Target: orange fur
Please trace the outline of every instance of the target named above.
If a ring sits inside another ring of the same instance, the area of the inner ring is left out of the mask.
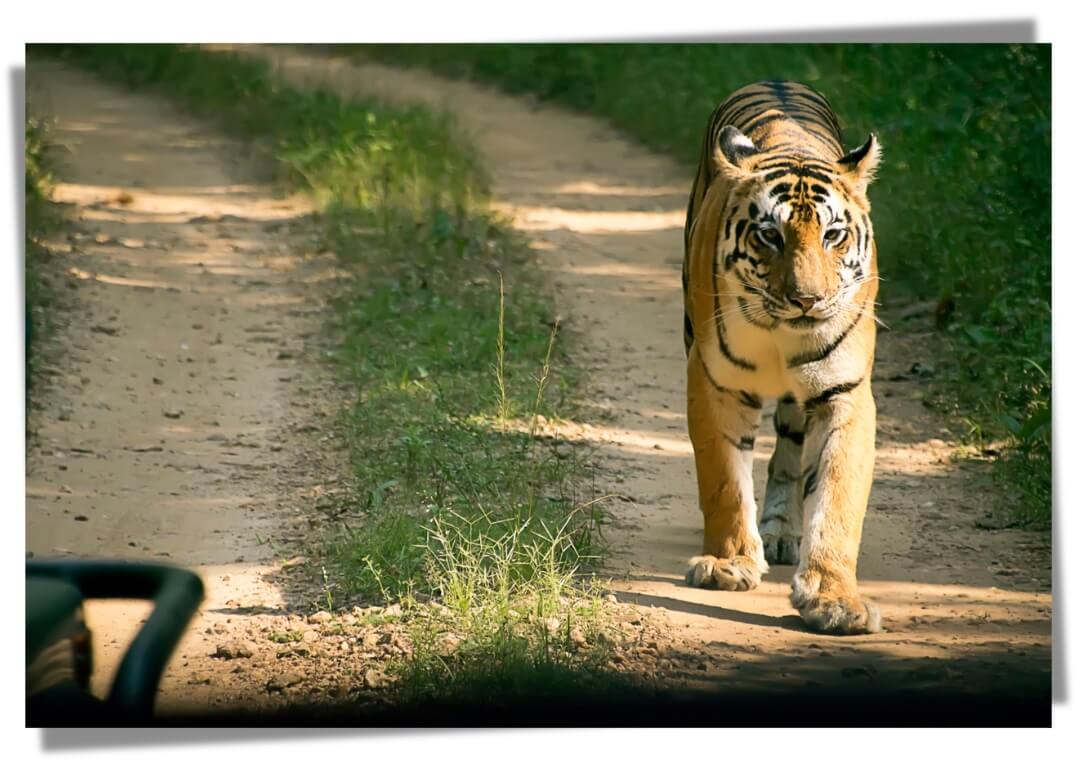
[[[690,560],[689,583],[738,591],[755,587],[768,566],[758,522],[769,529],[769,553],[787,560],[793,545],[801,545],[791,600],[810,627],[837,634],[879,630],[877,609],[859,597],[856,582],[858,549],[872,478],[876,413],[869,383],[876,335],[874,313],[878,273],[866,191],[881,154],[875,136],[849,155],[842,155],[838,125],[822,96],[796,83],[761,83],[739,90],[713,112],[687,214],[684,284],[688,362],[688,424],[694,450],[704,531],[703,555]],[[784,432],[792,444],[775,452],[770,468],[769,502],[758,516],[752,492],[752,448],[763,398],[784,396],[785,415],[803,425]]]

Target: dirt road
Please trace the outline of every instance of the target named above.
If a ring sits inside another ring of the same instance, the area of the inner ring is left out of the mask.
[[[197,569],[208,587],[205,605],[166,673],[159,707],[205,710],[229,700],[222,688],[235,663],[209,657],[221,642],[275,645],[253,635],[301,603],[281,582],[280,561],[288,555],[288,539],[302,534],[311,502],[331,490],[345,469],[326,416],[333,415],[334,389],[317,357],[321,318],[320,282],[335,275],[332,257],[304,257],[312,231],[304,198],[276,198],[246,149],[172,107],[165,99],[135,94],[48,59],[28,61],[28,102],[32,111],[56,121],[50,140],[56,146],[57,178],[54,199],[67,205],[68,224],[58,240],[48,242],[65,307],[54,316],[61,323],[39,349],[45,356],[42,388],[35,392],[27,454],[27,551],[37,556],[94,556],[167,561]],[[95,639],[95,693],[103,696],[119,655],[148,609],[146,605],[122,602],[93,605],[87,614]]]
[[[32,60],[27,78],[31,108],[58,119],[53,139],[62,145],[56,197],[70,206],[71,234],[51,244],[73,287],[73,309],[46,351],[46,389],[32,418],[27,460],[27,547],[37,555],[105,555],[172,560],[199,568],[208,584],[208,602],[165,677],[161,708],[206,709],[231,701],[275,700],[314,679],[294,674],[300,649],[349,649],[289,610],[313,604],[289,585],[280,565],[291,549],[263,541],[303,535],[311,502],[334,488],[343,467],[326,421],[337,393],[317,361],[321,281],[336,274],[330,260],[302,256],[312,235],[303,200],[276,198],[242,148],[158,98],[127,92],[49,60]],[[600,122],[467,83],[302,51],[263,47],[248,52],[274,59],[290,81],[435,105],[452,111],[486,157],[497,203],[531,239],[539,262],[556,286],[557,308],[581,349],[576,361],[590,370],[596,423],[564,425],[562,434],[594,443],[607,488],[625,499],[610,501],[611,569],[622,600],[648,607],[668,623],[642,664],[685,687],[879,686],[978,691],[1007,684],[1028,695],[1048,698],[1050,670],[1049,536],[985,528],[993,489],[983,468],[952,462],[953,440],[944,422],[921,404],[925,381],[910,367],[935,365],[930,324],[917,317],[882,335],[874,384],[880,412],[876,477],[859,568],[863,589],[880,604],[886,632],[844,639],[808,634],[787,601],[790,567],[775,567],[753,593],[730,593],[687,588],[681,581],[686,559],[700,551],[701,530],[685,419],[680,277],[682,219],[691,170],[642,148]],[[92,610],[106,635],[97,646],[107,667],[146,609],[125,604]],[[765,422],[756,453],[759,494],[773,443]],[[249,658],[210,658],[218,646],[235,642],[256,652]],[[268,635],[286,628],[304,635],[301,643],[269,643]]]
[[[268,58],[294,85],[328,85],[344,95],[375,95],[391,100],[423,102],[454,114],[487,159],[496,205],[530,236],[540,264],[551,276],[566,326],[580,335],[578,362],[592,371],[591,398],[603,413],[604,425],[567,425],[562,434],[594,442],[607,469],[609,489],[631,499],[612,501],[612,570],[625,599],[663,611],[670,622],[670,643],[660,644],[662,652],[705,656],[680,677],[692,685],[848,685],[864,681],[916,690],[940,685],[976,693],[1005,683],[1048,699],[1050,672],[1050,554],[1048,534],[978,528],[993,523],[994,488],[984,467],[952,461],[956,440],[942,419],[921,404],[926,382],[911,366],[934,367],[936,340],[927,318],[902,321],[880,337],[874,383],[879,412],[876,476],[858,570],[863,590],[879,603],[887,632],[841,639],[807,633],[787,600],[792,567],[776,566],[753,593],[721,592],[688,588],[682,580],[686,560],[700,551],[701,526],[684,411],[685,363],[681,338],[681,235],[691,171],[634,143],[599,121],[500,93],[488,87],[294,48],[264,47],[248,52]],[[767,410],[755,457],[759,500],[773,443]],[[659,665],[677,673],[680,660]],[[881,298],[890,314],[887,281]]]

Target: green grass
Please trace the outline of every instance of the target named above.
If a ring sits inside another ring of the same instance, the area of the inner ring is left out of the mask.
[[[528,92],[601,117],[652,147],[673,155],[690,169],[697,161],[702,131],[714,106],[736,87],[763,78],[784,78],[807,82],[827,95],[845,126],[845,143],[854,148],[873,129],[883,142],[885,160],[872,194],[885,304],[899,296],[939,300],[944,310],[955,308],[943,329],[946,357],[939,363],[943,407],[957,422],[964,421],[975,445],[1004,439],[1007,447],[998,473],[1019,498],[1016,510],[1027,522],[1046,525],[1050,516],[1050,217],[1050,49],[1048,45],[393,45],[353,46],[359,54],[427,66],[443,73],[493,82],[511,92]]]
[[[420,620],[412,621],[413,657],[397,666],[402,702],[418,702],[455,697],[465,699],[496,695],[504,699],[542,695],[567,682],[558,676],[587,674],[600,680],[613,631],[597,592],[579,581],[574,574],[580,549],[569,530],[569,520],[554,528],[506,517],[495,533],[486,517],[449,513],[434,519],[429,531],[427,577],[439,594],[444,607]]]
[[[334,506],[335,522],[314,552],[314,567],[323,570],[321,604],[342,607],[357,602],[400,602],[419,645],[412,660],[398,666],[404,693],[442,695],[451,687],[465,691],[473,678],[500,674],[501,665],[519,675],[568,663],[560,640],[536,622],[554,619],[599,627],[598,596],[581,586],[574,574],[598,555],[599,509],[582,488],[588,465],[579,449],[536,432],[539,416],[554,417],[574,404],[577,377],[566,361],[562,332],[552,325],[549,293],[530,263],[526,243],[486,209],[486,178],[472,149],[461,140],[446,114],[284,87],[260,62],[179,46],[94,46],[68,46],[58,52],[89,68],[137,86],[156,88],[263,148],[278,165],[283,182],[310,192],[320,203],[321,246],[334,251],[356,273],[355,286],[336,301],[334,361],[356,395],[340,420],[349,444],[358,500]],[[463,640],[452,659],[422,645],[450,630]],[[417,601],[440,598],[447,608],[436,626]],[[434,676],[449,669],[455,679]]]

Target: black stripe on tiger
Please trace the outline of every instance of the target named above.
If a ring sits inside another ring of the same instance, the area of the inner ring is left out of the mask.
[[[762,400],[758,395],[748,392],[740,390],[737,394],[741,403],[745,406],[755,409],[760,409],[764,406]]]
[[[744,318],[748,322],[756,327],[770,330],[776,327],[779,322],[779,318],[770,317],[768,322],[762,320],[751,312],[751,306],[747,300],[740,296],[736,298],[741,313]]]
[[[808,497],[816,489],[818,476],[818,468],[815,464],[802,479],[805,479],[802,494],[802,499],[805,501]]]
[[[793,175],[802,178],[809,177],[827,183],[833,183],[834,179],[832,176],[814,168],[806,166],[785,165],[780,165],[778,168],[768,173],[762,178],[766,183],[789,175]]]
[[[774,428],[778,437],[787,439],[791,441],[796,445],[801,447],[804,442],[805,436],[804,432],[792,430],[789,426],[777,420],[774,415]]]
[[[724,437],[728,442],[741,451],[753,451],[755,439],[753,436],[744,436],[737,440],[730,436],[725,434]]]
[[[775,104],[770,98],[766,97],[762,99],[744,104],[734,111],[730,113],[725,114],[721,123],[731,125],[736,127],[740,127],[740,119],[751,114],[755,114],[762,110],[766,110]]]
[[[762,92],[752,90],[734,95],[730,97],[716,108],[711,116],[710,123],[714,126],[708,137],[714,139],[719,131],[720,127],[727,123],[727,119],[722,118],[726,116],[726,112],[739,103],[750,98],[761,98]]]
[[[726,329],[721,315],[717,313],[716,320],[718,345],[722,355],[733,365],[747,371],[755,371],[757,368],[755,364],[747,360],[738,357],[733,354],[726,340]],[[716,308],[719,312],[719,296],[716,299]]]
[[[808,413],[812,413],[823,405],[840,395],[848,393],[853,390],[861,384],[865,377],[852,382],[847,382],[830,387],[819,394],[805,401],[802,405]]]
[[[754,131],[770,123],[781,120],[789,120],[790,117],[782,113],[766,113],[757,117],[745,125],[742,131],[749,136]],[[771,145],[769,150],[776,150],[781,146]]]
[[[714,312],[714,320],[719,348],[722,355],[732,364],[744,370],[753,371],[757,369],[754,363],[736,356],[732,353],[726,339],[726,329],[722,314],[719,292],[714,291],[718,280],[718,263],[719,249],[713,252],[712,270],[714,290],[713,304]],[[740,219],[740,223],[746,221]]]
[[[737,399],[739,403],[752,409],[761,409],[763,405],[761,398],[754,394],[741,390],[735,390],[721,385],[716,381],[704,359],[699,355],[699,360],[707,378],[716,391],[733,396]]]
[[[831,353],[839,347],[859,322],[864,314],[866,301],[864,300],[860,305],[858,314],[839,335],[819,350],[799,354],[789,360],[787,364],[789,369],[798,367],[826,359]]]

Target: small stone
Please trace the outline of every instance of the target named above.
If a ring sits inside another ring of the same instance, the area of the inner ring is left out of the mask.
[[[365,671],[364,676],[364,685],[370,689],[376,689],[382,687],[385,683],[385,674],[377,669],[372,668]]]
[[[211,655],[212,657],[227,660],[252,658],[252,650],[245,644],[238,641],[233,641],[227,643],[219,644],[215,652]]]
[[[312,643],[316,641],[320,638],[320,634],[315,630],[308,630],[303,633],[302,640],[305,643]]]
[[[394,617],[401,616],[402,612],[402,608],[400,604],[396,603],[386,607],[383,612],[384,616],[390,617]]]
[[[168,408],[163,411],[163,415],[168,418],[173,419],[180,419],[183,415],[183,410],[176,408]]]
[[[327,624],[332,621],[333,617],[331,613],[327,611],[320,611],[313,614],[308,617],[308,622],[312,624]]]
[[[454,633],[446,632],[441,635],[438,642],[439,650],[440,655],[444,657],[450,656],[457,650],[461,643],[461,638]]]
[[[579,647],[585,647],[588,643],[586,636],[582,629],[579,627],[572,627],[570,633],[570,641]]]
[[[86,522],[89,520],[87,516],[80,514],[75,516],[74,515],[74,520],[77,521],[82,522]]]
[[[394,633],[389,640],[391,648],[402,654],[408,655],[412,653],[412,644],[410,639],[407,635],[400,633]]]
[[[304,679],[301,674],[289,672],[274,677],[269,680],[266,686],[267,692],[281,692],[288,688],[302,683]]]

